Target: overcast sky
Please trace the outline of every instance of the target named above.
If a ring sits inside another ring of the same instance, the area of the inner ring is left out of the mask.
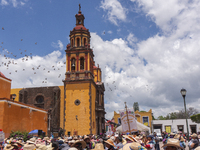
[[[138,102],[141,110],[147,111],[152,108],[155,117],[166,114],[173,111],[177,111],[183,108],[183,99],[180,93],[181,87],[187,90],[186,102],[188,107],[194,107],[199,109],[200,105],[200,17],[200,1],[198,0],[125,0],[29,0],[0,0],[0,71],[7,77],[12,79],[12,88],[34,87],[63,85],[64,74],[66,70],[64,62],[66,61],[65,54],[66,45],[69,43],[69,33],[75,26],[75,14],[78,13],[78,4],[81,3],[81,10],[85,17],[85,26],[91,33],[91,43],[95,56],[95,63],[99,65],[102,69],[103,81],[106,89],[105,96],[106,118],[111,119],[114,113],[113,112],[124,108],[124,103],[126,100],[128,107],[132,107],[134,102]]]

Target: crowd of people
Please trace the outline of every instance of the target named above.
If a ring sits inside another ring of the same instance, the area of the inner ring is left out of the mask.
[[[20,138],[6,138],[2,144],[0,148],[2,150],[159,150],[162,148],[166,150],[171,150],[186,149],[186,140],[185,136],[180,133],[175,134],[173,133],[167,134],[165,131],[162,135],[163,139],[162,141],[158,138],[156,132],[152,135],[148,135],[136,133],[132,135],[122,135],[116,134],[111,136],[104,134],[98,135],[100,136],[95,135],[73,136],[67,136],[55,138],[43,137],[45,138],[35,137],[31,138],[25,142]],[[190,135],[192,139],[188,142],[188,145],[191,150],[200,150],[199,141],[200,135],[194,134]],[[162,146],[158,145],[161,142],[163,142]]]

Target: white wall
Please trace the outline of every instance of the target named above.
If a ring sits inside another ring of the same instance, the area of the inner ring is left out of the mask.
[[[162,131],[165,131],[165,126],[171,126],[171,130],[172,132],[177,131],[178,131],[178,125],[183,125],[185,134],[187,132],[186,119],[175,119],[173,120],[153,120],[153,125],[162,125]],[[200,132],[200,124],[198,124],[194,122],[193,123],[191,119],[188,119],[188,123],[189,133],[191,133],[191,130],[190,125],[196,125],[196,131],[199,132]]]

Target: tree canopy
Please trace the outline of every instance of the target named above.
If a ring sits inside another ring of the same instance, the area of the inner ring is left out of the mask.
[[[183,109],[182,109],[177,112],[172,112],[168,114],[166,115],[168,116],[160,116],[156,119],[160,120],[164,120],[177,119],[185,119],[186,118],[185,115],[185,110]],[[188,113],[186,114],[188,119],[192,116],[197,114],[200,112],[198,110],[193,107],[191,107],[187,109],[186,112]],[[195,118],[194,116],[193,118]]]

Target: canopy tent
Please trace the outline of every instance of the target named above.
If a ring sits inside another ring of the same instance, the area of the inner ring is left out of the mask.
[[[30,134],[38,134],[38,130],[36,129],[37,130],[33,130],[28,133]],[[42,132],[44,133],[43,130]]]
[[[141,123],[137,121],[136,120],[137,124],[137,129],[142,132],[147,132],[152,133],[150,131],[150,127],[148,127]],[[120,125],[120,126],[116,128],[116,132],[118,132],[122,133],[122,125]]]

